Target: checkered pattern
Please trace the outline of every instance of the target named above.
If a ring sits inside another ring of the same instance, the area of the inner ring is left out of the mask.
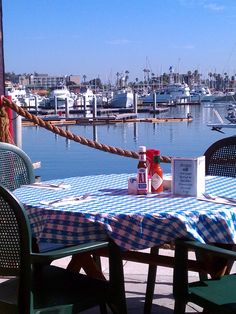
[[[108,235],[123,249],[142,249],[165,243],[180,237],[186,237],[204,242],[236,243],[236,206],[232,206],[201,201],[193,197],[174,197],[169,194],[157,195],[153,194],[145,196],[127,194],[127,179],[134,174],[112,174],[110,175],[103,175],[67,178],[62,181],[72,186],[68,189],[49,190],[23,187],[15,190],[14,194],[20,199],[28,213],[34,236],[43,242],[51,242],[67,244],[73,244],[88,241],[105,239]],[[206,192],[215,195],[236,197],[236,179],[227,177],[206,177]],[[39,201],[46,200],[54,200],[70,196],[76,196],[90,193],[91,199],[75,204],[55,207],[43,205]],[[63,180],[53,180],[48,182],[58,183]]]

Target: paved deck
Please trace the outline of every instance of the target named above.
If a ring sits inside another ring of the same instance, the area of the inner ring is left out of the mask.
[[[130,262],[124,262],[124,268],[125,284],[127,303],[128,314],[144,314],[143,309],[145,296],[147,275],[147,265],[138,263]],[[158,267],[154,297],[152,309],[152,314],[169,314],[173,313],[174,302],[172,294],[172,287],[173,269],[164,267]],[[192,313],[196,313],[201,312],[201,309],[195,305],[187,305],[187,314]],[[66,267],[69,261],[70,261],[70,257],[58,260],[58,261],[52,263],[61,267]],[[102,258],[102,265],[104,274],[108,276],[108,264],[106,258]],[[82,313],[89,314],[100,314],[99,308],[94,308]],[[190,272],[191,279],[195,280],[199,277],[196,273]],[[168,255],[172,255],[173,251],[165,250]],[[236,270],[235,264],[232,270],[234,273]]]
[[[146,288],[147,273],[148,267],[147,265],[138,263],[124,261],[124,268],[125,284],[127,303],[128,314],[146,314],[143,311]],[[173,313],[174,302],[172,294],[172,289],[173,269],[164,267],[158,267],[154,297],[152,308],[152,314],[169,314]],[[187,306],[187,313],[198,313],[201,309],[195,305]],[[108,276],[108,264],[106,258],[102,258],[102,265],[104,274]],[[100,312],[98,308],[96,308],[83,312],[86,314],[99,314]],[[62,259],[55,264],[62,266],[67,265],[69,259]],[[191,272],[190,275],[193,279],[198,279],[198,274]],[[165,254],[171,255],[174,253],[170,250],[165,250]]]

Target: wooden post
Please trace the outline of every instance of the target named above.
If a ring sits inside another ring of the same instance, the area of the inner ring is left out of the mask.
[[[137,93],[134,91],[133,94],[133,102],[134,106],[133,104],[134,108],[134,113],[137,114],[138,112],[137,106],[138,107]]]
[[[20,148],[22,148],[22,117],[19,115],[14,111],[13,112],[13,121],[14,137],[14,141],[15,145],[16,145]]]
[[[87,115],[86,101],[86,96],[83,96],[82,100],[83,99],[84,116],[85,118]]]
[[[65,112],[66,120],[69,116],[69,104],[67,96],[65,99]]]
[[[153,110],[155,113],[156,109],[156,93],[154,89],[153,94]]]
[[[97,133],[97,125],[95,124],[93,124],[93,140],[96,141],[97,141],[98,138]]]
[[[57,115],[57,98],[58,97],[54,96],[54,107],[55,115]]]
[[[36,95],[34,96],[35,106],[36,116],[38,113],[38,99]]]
[[[97,117],[97,99],[95,94],[93,97],[93,119],[96,119]]]

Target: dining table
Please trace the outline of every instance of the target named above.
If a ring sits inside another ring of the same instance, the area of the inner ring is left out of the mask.
[[[45,243],[59,245],[70,245],[97,240],[112,239],[122,251],[135,250],[140,250],[157,246],[173,241],[177,238],[183,238],[194,239],[204,243],[236,244],[236,179],[229,177],[209,176],[205,178],[205,193],[201,197],[172,195],[171,191],[167,190],[159,194],[136,195],[128,193],[128,179],[136,174],[118,174],[94,175],[51,180],[23,186],[14,191],[14,195],[21,201],[28,215],[33,235],[39,243]]]
[[[158,194],[150,193],[143,195],[129,193],[127,181],[137,175],[133,173],[124,173],[122,174],[111,174],[69,177],[69,178],[51,180],[22,186],[14,191],[14,195],[18,198],[26,210],[32,230],[32,235],[37,239],[39,247],[45,249],[56,247],[86,243],[94,241],[109,240],[114,244],[119,270],[123,278],[122,260],[136,261],[153,265],[159,265],[173,267],[173,258],[163,256],[163,265],[161,257],[156,249],[166,243],[172,243],[179,238],[196,240],[205,243],[211,243],[232,248],[236,241],[236,179],[231,177],[205,176],[205,193],[197,196],[189,196],[173,195],[170,189]],[[80,271],[81,266],[87,274],[101,279],[105,278],[90,253],[78,258],[74,255],[67,267],[74,271]],[[203,256],[204,266],[212,276],[216,277],[231,269],[227,260],[212,261],[210,256]],[[140,250],[151,248],[150,253],[144,253]],[[120,285],[124,296],[124,280]],[[197,272],[195,263],[192,269]],[[191,270],[191,260],[189,266]]]

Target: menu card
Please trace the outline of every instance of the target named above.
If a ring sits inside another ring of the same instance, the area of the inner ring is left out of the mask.
[[[174,157],[172,160],[172,194],[176,195],[191,196],[199,196],[205,192],[205,156],[199,156],[201,157],[187,158]]]

